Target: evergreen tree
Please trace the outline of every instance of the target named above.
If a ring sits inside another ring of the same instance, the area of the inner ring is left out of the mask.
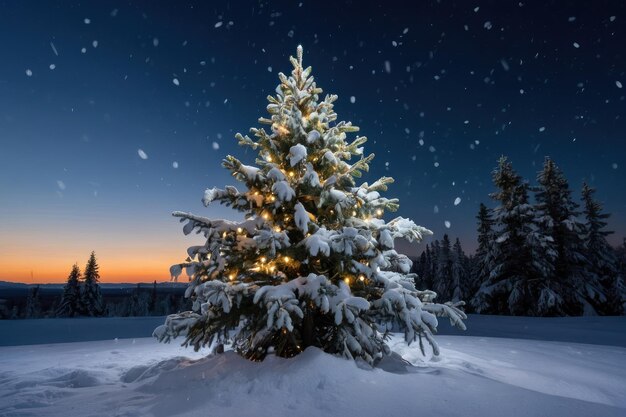
[[[95,252],[92,252],[86,266],[84,274],[84,279],[81,291],[81,308],[84,315],[96,317],[102,316],[106,314],[104,303],[98,283],[100,278],[99,273],[99,267],[96,260]]]
[[[146,292],[142,290],[140,282],[138,283],[130,298],[130,302],[129,315],[135,317],[147,316],[149,314],[149,310],[150,298]]]
[[[157,308],[158,297],[157,288],[157,284],[156,280],[154,280],[153,285],[150,296],[149,307],[148,305],[149,314],[153,315],[156,314]]]
[[[585,225],[585,235],[584,240],[587,259],[593,275],[597,276],[608,301],[604,304],[597,306],[598,311],[603,314],[616,315],[623,314],[622,287],[619,270],[619,262],[616,253],[605,238],[614,232],[604,230],[607,225],[606,219],[611,215],[607,213],[602,213],[602,206],[593,196],[595,189],[589,187],[587,183],[583,183],[582,192],[582,198],[584,205],[583,213],[586,220]]]
[[[528,199],[529,186],[515,171],[506,157],[501,157],[493,174],[493,181],[498,190],[490,196],[499,203],[494,212],[494,238],[489,252],[494,264],[488,278],[482,284],[472,302],[477,312],[495,314],[532,315],[559,315],[562,302],[561,298],[547,282],[552,273],[554,259],[556,255],[551,239],[540,232],[535,220],[536,214]]]
[[[436,271],[434,275],[435,277],[433,290],[444,299],[451,299],[453,291],[452,272],[452,268],[453,260],[450,240],[448,235],[444,234],[443,238],[438,247]]]
[[[433,288],[433,277],[432,252],[429,244],[428,246],[427,244],[425,254],[425,261],[422,273],[424,278],[422,280],[423,284],[423,288],[419,288],[422,289]]]
[[[595,308],[605,303],[606,299],[602,291],[597,277],[591,270],[586,254],[584,239],[585,230],[584,226],[578,219],[578,205],[573,201],[567,180],[560,169],[550,158],[546,158],[542,169],[537,176],[538,184],[535,196],[537,204],[538,218],[541,231],[552,239],[557,255],[554,265],[554,270],[550,277],[551,285],[563,299],[562,309],[556,313],[563,315],[595,314]]]
[[[478,224],[478,247],[475,256],[475,261],[472,268],[472,272],[470,281],[467,287],[467,294],[474,295],[483,282],[487,281],[494,266],[495,259],[492,251],[494,243],[494,222],[491,210],[481,202],[477,216]]]
[[[441,278],[437,277],[438,271],[439,260],[441,249],[440,243],[438,240],[434,240],[430,246],[430,255],[429,274],[430,282],[432,286],[428,288],[435,288],[436,283],[434,282]]]
[[[61,317],[74,317],[80,314],[81,307],[80,298],[80,270],[77,264],[74,264],[64,287],[60,304],[56,312],[56,316]]]
[[[298,47],[297,58],[290,58],[294,68],[290,77],[281,73],[276,95],[268,97],[270,119],[260,117],[259,122],[271,126],[271,132],[262,129],[250,129],[257,140],[238,134],[239,143],[258,152],[257,166],[245,165],[233,156],[227,156],[222,165],[248,189],[242,192],[231,186],[223,190],[213,188],[206,191],[203,201],[206,206],[215,200],[244,213],[245,221],[213,220],[188,213],[174,212],[185,223],[184,232],[188,234],[195,230],[205,235],[206,244],[188,249],[191,261],[173,266],[171,272],[177,277],[185,267],[192,277],[188,293],[194,300],[193,311],[169,316],[165,325],[155,330],[155,336],[164,341],[184,332],[187,343],[197,348],[209,344],[218,345],[230,340],[238,353],[251,360],[262,360],[270,350],[283,357],[296,355],[308,346],[317,346],[326,352],[373,362],[390,351],[384,341],[385,330],[395,325],[404,331],[407,342],[418,340],[424,352],[423,340],[429,343],[436,355],[438,350],[433,334],[436,324],[435,315],[448,316],[454,324],[462,328],[465,315],[452,303],[436,304],[431,301],[436,293],[415,290],[410,259],[394,251],[394,239],[402,237],[417,242],[431,232],[406,219],[398,217],[388,222],[382,219],[383,213],[398,209],[397,199],[386,199],[379,194],[394,180],[384,177],[371,184],[356,185],[355,181],[368,167],[374,155],[364,156],[362,145],[367,139],[359,136],[348,144],[346,135],[359,129],[350,123],[338,122],[332,105],[338,96],[328,95],[320,101],[321,90],[310,75],[311,69],[302,67],[302,48]],[[352,164],[347,162],[352,157],[359,158]]]
[[[451,295],[450,299],[453,301],[461,301],[465,296],[463,287],[468,278],[467,269],[467,261],[465,253],[463,251],[459,238],[456,238],[452,251],[451,279],[451,283],[450,287]]]
[[[425,273],[427,268],[427,259],[426,250],[428,247],[427,245],[426,248],[421,254],[419,258],[418,262],[414,263],[415,271],[416,275],[415,282],[416,288],[421,289],[430,288],[426,284],[426,278],[427,278]]]
[[[42,315],[42,308],[39,295],[39,291],[40,289],[39,285],[30,287],[26,305],[26,319],[40,318]]]

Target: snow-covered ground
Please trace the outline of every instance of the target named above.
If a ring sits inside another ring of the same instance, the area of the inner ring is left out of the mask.
[[[206,353],[182,348],[175,344],[165,345],[148,338],[0,347],[0,416],[220,416],[357,416],[361,417],[429,415],[448,416],[568,416],[626,416],[626,347],[469,336],[438,336],[443,353],[437,362],[422,363],[416,347],[408,347],[396,336],[390,343],[393,349],[414,365],[403,362],[397,357],[388,358],[376,369],[328,355],[316,349],[310,349],[290,360],[272,357],[259,364],[246,361],[232,352],[206,358]],[[613,322],[615,332],[623,331],[624,319]],[[577,331],[587,332],[582,318]],[[100,324],[92,319],[94,328]]]

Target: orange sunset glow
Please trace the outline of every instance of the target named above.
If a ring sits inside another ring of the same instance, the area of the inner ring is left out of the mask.
[[[52,225],[44,225],[40,227],[17,225],[4,225],[0,233],[0,280],[5,281],[32,283],[60,283],[65,282],[73,264],[77,263],[82,272],[92,250],[96,253],[102,283],[166,281],[170,279],[169,269],[172,264],[182,262],[186,256],[186,248],[196,242],[198,237],[184,237],[179,223],[167,215],[160,219],[146,219],[141,223],[129,225],[124,223],[109,222],[105,223],[89,215],[82,219],[73,221],[56,219]]]

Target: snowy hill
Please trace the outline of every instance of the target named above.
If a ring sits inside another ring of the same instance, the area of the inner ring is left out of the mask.
[[[416,346],[407,347],[398,336],[391,339],[390,346],[407,361],[395,356],[383,361],[377,369],[331,356],[311,347],[292,360],[270,357],[261,363],[248,362],[232,352],[212,356],[173,344],[165,345],[148,338],[0,347],[0,416],[181,416],[344,416],[353,415],[364,417],[419,415],[460,416],[622,416],[626,415],[626,347],[529,340],[463,336],[437,336],[443,353],[437,362],[422,362]],[[593,342],[602,343],[606,334],[623,332],[625,321],[595,318],[602,329]],[[526,319],[532,338],[563,325],[556,320],[547,320],[543,327],[532,323],[538,319]],[[93,334],[79,327],[74,331],[87,339],[104,326],[115,326],[106,319],[81,319],[85,324],[92,323]],[[482,316],[482,330],[502,328],[508,319],[514,333],[521,325],[520,318],[497,318],[498,324],[486,325],[490,318]],[[32,322],[48,323],[48,332],[57,332],[63,320],[21,320],[8,322],[15,326]],[[115,319],[129,321],[127,328],[144,333],[150,323],[132,319]],[[590,334],[589,318],[579,318],[576,332]],[[2,328],[3,339],[11,333]]]

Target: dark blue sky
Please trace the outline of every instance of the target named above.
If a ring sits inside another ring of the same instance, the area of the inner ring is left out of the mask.
[[[626,108],[626,4],[621,1],[531,1],[466,1],[200,2],[72,2],[0,1],[0,265],[4,266],[0,279],[25,278],[32,271],[55,280],[59,272],[46,272],[45,262],[64,271],[77,259],[81,264],[93,248],[111,263],[111,274],[119,277],[152,274],[181,259],[188,244],[175,220],[168,215],[173,210],[188,210],[212,216],[234,216],[223,208],[202,209],[200,199],[205,188],[233,182],[219,161],[230,153],[252,162],[254,156],[236,145],[235,132],[247,132],[265,112],[265,98],[277,85],[277,71],[290,71],[289,57],[301,43],[320,87],[341,97],[336,106],[340,119],[353,121],[369,139],[366,150],[377,154],[367,181],[384,175],[397,179],[387,195],[400,197],[400,213],[433,230],[439,239],[445,232],[460,237],[467,248],[474,248],[475,215],[479,201],[489,203],[490,173],[500,155],[508,155],[519,172],[532,181],[547,154],[562,167],[577,195],[583,178],[599,189],[597,195],[613,215],[610,222],[616,244],[626,232],[626,122],[623,115]],[[138,148],[146,152],[148,159],[139,158]]]

